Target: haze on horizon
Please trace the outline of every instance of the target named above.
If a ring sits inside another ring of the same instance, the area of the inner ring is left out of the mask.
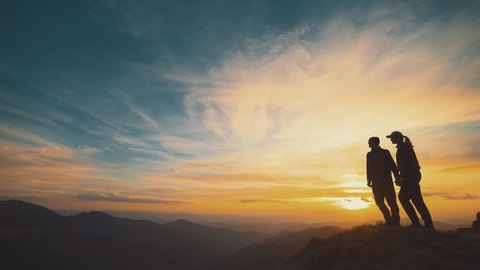
[[[365,158],[368,137],[380,136],[382,146],[395,155],[395,147],[384,137],[395,129],[412,138],[422,169],[422,190],[434,220],[457,219],[471,220],[479,209],[480,181],[480,22],[479,1],[335,1],[139,1],[109,0],[75,1],[2,1],[0,7],[0,197],[23,199],[55,209],[128,211],[212,215],[267,216],[306,221],[381,219],[365,179]]]

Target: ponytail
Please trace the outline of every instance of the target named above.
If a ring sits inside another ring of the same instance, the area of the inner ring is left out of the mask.
[[[407,136],[403,136],[404,138],[405,144],[411,148],[413,149],[414,146],[412,145],[411,141]]]

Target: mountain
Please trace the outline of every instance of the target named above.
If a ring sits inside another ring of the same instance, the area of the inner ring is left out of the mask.
[[[44,229],[59,229],[62,225],[62,217],[46,208],[26,202],[17,200],[9,200],[7,201],[0,201],[0,227],[7,228],[5,227],[16,228],[25,228],[41,230]]]
[[[275,269],[279,267],[288,256],[302,247],[312,238],[327,238],[343,230],[338,227],[321,227],[323,228],[309,229],[299,232],[283,232],[265,241],[241,249],[223,258],[212,268],[220,270],[225,269],[234,270],[238,269],[261,270]]]
[[[332,226],[345,228],[349,228],[363,224],[361,222],[353,221],[330,221],[332,222],[310,223],[294,223],[282,222],[270,223],[266,222],[252,223],[229,223],[223,222],[209,223],[208,226],[218,228],[224,228],[236,231],[253,231],[260,232],[265,234],[276,235],[283,232],[287,231],[292,232],[298,232],[306,230],[312,228],[319,228],[327,226]]]
[[[68,217],[65,217],[66,224],[70,230],[78,234],[87,236],[112,239],[116,240],[149,243],[153,243],[165,245],[173,245],[181,243],[187,244],[196,242],[191,237],[172,229],[150,221],[137,220],[133,220],[125,218],[118,218],[102,212],[94,211],[93,212],[83,213]]]
[[[457,230],[460,226],[461,225],[456,225],[445,222],[439,221],[434,221],[434,226],[436,230],[441,231],[453,231]]]
[[[67,217],[62,217],[44,207],[20,201],[0,201],[0,269],[4,270],[11,269],[152,269],[199,270],[208,269],[209,265],[223,255],[225,251],[219,252],[218,246],[227,243],[228,250],[239,248],[254,242],[262,235],[255,233],[240,233],[221,229],[207,228],[184,220],[164,225],[148,221],[134,220],[123,218],[118,218],[102,212],[89,212]],[[203,237],[212,237],[207,242]],[[242,242],[238,239],[243,236]]]
[[[480,237],[471,237],[454,232],[441,232],[420,228],[364,225],[335,235],[328,239],[317,239],[310,242],[299,252],[286,261],[281,269],[288,270],[325,269],[352,269],[361,270],[390,269],[394,270],[407,269],[413,270],[428,269],[477,269],[480,264]]]
[[[213,228],[196,224],[183,219],[165,224],[166,227],[178,232],[182,232],[208,247],[208,251],[215,256],[222,256],[232,252],[250,244],[266,239],[268,235],[263,234],[251,231],[247,232],[237,232],[232,230]]]
[[[432,231],[421,228],[397,227],[366,225],[347,230],[337,227],[312,228],[294,232],[283,232],[269,238],[263,234],[252,232],[240,232],[201,225],[182,219],[164,225],[149,221],[120,218],[101,212],[87,212],[65,217],[60,216],[44,207],[21,201],[0,201],[0,269],[65,269],[69,270],[84,269],[113,269],[212,270],[259,269],[263,270],[276,269],[292,270],[309,269],[412,269],[477,269],[480,264],[480,239],[478,235],[480,213],[470,227],[460,231],[465,233]],[[296,229],[303,226],[292,226]]]

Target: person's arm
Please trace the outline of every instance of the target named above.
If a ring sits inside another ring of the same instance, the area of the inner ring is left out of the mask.
[[[387,160],[389,165],[390,170],[393,174],[395,178],[398,178],[399,176],[398,168],[397,167],[390,152],[388,150],[384,150],[386,151]]]
[[[404,154],[406,154],[404,149],[400,148],[398,148],[397,153],[397,166],[400,177],[403,177],[406,172],[406,164],[408,157]]]
[[[367,186],[371,187],[372,185],[372,180],[370,178],[372,174],[371,173],[371,163],[369,161],[370,157],[369,159],[369,153],[367,153],[366,158],[366,166],[367,182]]]
[[[402,150],[400,149],[398,149],[396,159],[397,157],[397,164],[395,167],[397,174],[394,173],[395,177],[395,184],[399,186],[401,186],[402,185],[403,175],[405,171],[404,170],[404,154]],[[395,164],[393,161],[393,158],[391,157],[392,158],[392,162]]]

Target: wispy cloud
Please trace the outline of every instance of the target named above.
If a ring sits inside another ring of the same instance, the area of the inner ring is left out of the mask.
[[[193,121],[202,125],[234,152],[220,151],[201,162],[216,164],[227,161],[232,164],[239,164],[252,170],[286,171],[290,169],[306,172],[299,164],[316,164],[319,174],[327,178],[337,177],[346,166],[356,171],[362,170],[364,161],[357,158],[364,155],[364,139],[373,135],[382,136],[396,129],[400,129],[420,145],[420,152],[431,151],[435,155],[449,154],[441,139],[434,140],[425,133],[426,129],[477,119],[480,98],[477,85],[465,83],[474,79],[476,70],[480,67],[477,60],[459,63],[465,52],[480,38],[478,34],[471,35],[473,27],[479,23],[477,18],[464,20],[459,15],[450,21],[432,20],[414,27],[411,21],[372,12],[366,23],[360,27],[349,19],[341,16],[325,24],[319,25],[312,24],[294,31],[252,42],[249,47],[225,60],[219,68],[212,69],[204,82],[199,83],[197,74],[176,74],[176,78],[192,87],[185,99],[186,109]],[[458,151],[469,152],[470,141],[457,139],[456,143],[463,146],[452,148]],[[340,147],[350,148],[348,152],[339,151]],[[476,60],[478,52],[469,51]],[[458,131],[454,135],[466,137]],[[401,32],[402,25],[408,26]]]
[[[117,95],[117,98],[133,113],[140,119],[150,126],[150,128],[159,129],[159,123],[143,109],[142,109],[136,104],[134,102],[124,95]]]
[[[359,198],[364,202],[368,202],[366,203],[371,202],[372,202],[372,199],[370,198],[364,197]]]
[[[134,197],[116,194],[112,193],[102,194],[86,193],[88,194],[80,194],[74,197],[80,200],[89,201],[104,201],[117,202],[130,203],[153,204],[166,204],[168,205],[173,204],[175,205],[190,204],[191,202],[171,200],[165,200],[146,198]]]
[[[428,193],[423,193],[423,196],[427,197],[431,197],[440,199],[449,200],[476,200],[480,198],[478,195],[468,193],[464,193],[442,192],[434,192],[430,193],[426,192]]]
[[[376,24],[359,31],[348,21],[341,20],[332,24],[314,41],[304,41],[294,35],[285,37],[284,43],[272,45],[271,51],[260,58],[239,55],[226,61],[223,67],[212,71],[210,78],[214,85],[208,92],[204,88],[193,91],[188,97],[189,110],[214,134],[226,140],[238,143],[258,143],[266,139],[289,138],[304,142],[312,137],[322,137],[321,145],[338,141],[338,131],[351,137],[376,130],[375,127],[396,125],[413,130],[425,125],[443,124],[447,121],[461,121],[472,116],[479,104],[471,99],[478,95],[472,91],[457,95],[462,86],[453,78],[468,76],[470,70],[452,70],[455,66],[449,58],[461,54],[461,50],[450,44],[447,38],[437,41],[451,47],[450,56],[439,55],[424,39],[432,33],[446,32],[442,25],[419,29],[405,36],[390,35],[394,22]],[[454,104],[463,104],[440,116],[429,113]],[[457,38],[468,46],[476,40],[465,33],[465,37]],[[463,26],[453,25],[446,33],[456,33]],[[405,104],[409,104],[409,110],[404,110]],[[435,91],[435,95],[429,95],[430,90]],[[381,112],[390,112],[387,116]]]
[[[45,197],[55,193],[58,196],[63,196],[72,192],[88,189],[97,189],[102,190],[113,184],[122,186],[105,172],[115,169],[105,166],[97,166],[91,163],[89,156],[97,150],[87,149],[75,149],[57,145],[41,147],[30,147],[4,144],[0,144],[0,179],[1,195]]]
[[[238,202],[245,203],[293,203],[283,200],[265,199],[243,199]]]
[[[24,130],[19,130],[18,127],[14,128],[4,126],[0,126],[1,137],[8,140],[13,141],[18,141],[24,143],[34,143],[36,144],[45,146],[54,144],[53,142],[42,138],[34,134],[29,133]]]
[[[170,151],[192,154],[193,155],[200,155],[206,153],[220,150],[221,146],[210,142],[200,141],[200,139],[194,139],[187,137],[182,137],[170,135],[150,135],[145,138],[153,142],[157,142]]]

